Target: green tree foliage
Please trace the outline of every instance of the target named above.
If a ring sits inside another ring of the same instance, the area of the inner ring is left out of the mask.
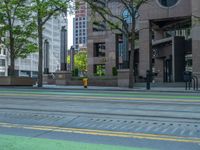
[[[42,87],[43,83],[43,64],[42,66],[43,58],[43,32],[44,26],[47,21],[53,17],[55,17],[62,14],[66,14],[70,7],[72,0],[31,0],[32,10],[33,14],[34,13],[37,20],[37,28],[38,36],[39,54],[38,73],[38,87]]]
[[[130,68],[129,75],[129,88],[133,88],[133,84],[134,80],[133,75],[134,75],[133,71],[134,67],[134,54],[136,35],[137,31],[136,30],[136,25],[135,23],[138,16],[138,12],[141,6],[142,5],[150,0],[120,0],[116,1],[110,0],[103,1],[105,0],[93,0],[95,1],[89,0],[84,0],[90,7],[90,8],[95,16],[96,15],[100,16],[101,19],[100,20],[103,20],[106,24],[108,29],[114,31],[120,32],[126,36],[127,38],[131,43],[131,49],[129,59],[129,70]],[[113,9],[113,6],[117,5],[115,4],[117,3],[126,10],[127,10],[127,14],[128,14],[130,18],[124,18],[124,16],[117,14],[116,13],[115,9]],[[131,20],[131,23],[126,20],[129,19]],[[94,17],[92,18],[97,18],[99,19],[99,17]],[[106,1],[106,5],[105,3]]]
[[[15,59],[19,57],[25,58],[28,54],[38,51],[37,44],[33,42],[36,37],[36,25],[32,16],[31,10],[30,6],[26,3],[26,0],[1,0],[0,5],[0,26],[1,24],[0,31],[0,35],[5,38],[4,39],[3,41],[1,38],[1,43],[3,43],[6,47],[9,53],[11,65],[10,63],[10,70],[9,74],[14,77]]]
[[[74,67],[78,69],[79,69],[79,71],[83,72],[83,73],[87,71],[87,51],[79,51],[78,53],[74,55]]]

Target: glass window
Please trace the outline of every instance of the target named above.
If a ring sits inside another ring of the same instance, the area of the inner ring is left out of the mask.
[[[96,64],[98,65],[94,65],[94,75],[97,76],[105,76],[105,64]]]
[[[0,67],[5,67],[5,59],[0,59]]]
[[[94,57],[105,57],[105,43],[94,43]]]
[[[5,76],[5,72],[0,72],[0,76]]]
[[[82,38],[80,36],[79,40],[79,43],[82,43]]]
[[[86,42],[86,38],[84,36],[83,38],[83,44],[87,43]]]
[[[126,8],[123,12],[122,17],[123,15],[123,18],[126,22],[127,23],[129,24],[132,23],[132,18],[128,10]]]
[[[158,0],[161,5],[166,7],[170,7],[175,5],[178,1],[179,0]]]

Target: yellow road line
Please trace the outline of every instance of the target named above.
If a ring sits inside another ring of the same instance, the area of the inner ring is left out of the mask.
[[[200,138],[190,137],[168,136],[170,135],[148,134],[142,133],[124,132],[110,131],[102,130],[93,130],[87,129],[69,128],[62,127],[48,126],[30,125],[15,124],[7,123],[0,123],[0,127],[11,128],[18,128],[22,129],[39,130],[44,131],[61,132],[68,133],[85,134],[90,135],[105,136],[118,137],[129,138],[142,139],[151,140],[170,141],[176,142],[191,143],[200,143]]]
[[[107,96],[109,97],[89,96],[74,96],[76,95],[72,96],[66,96],[68,95],[64,96],[62,95],[58,96],[54,95],[36,94],[22,94],[18,93],[14,94],[7,94],[1,93],[0,97],[3,96],[16,96],[31,97],[29,96],[36,97],[43,97],[51,99],[54,99],[55,101],[55,98],[59,99],[68,98],[66,99],[72,98],[79,98],[76,100],[84,99],[95,99],[112,100],[122,100],[143,101],[147,101],[152,100],[152,101],[169,102],[186,102],[190,103],[193,102],[200,103],[200,100],[187,100],[175,99],[171,99],[155,98],[136,98],[120,97],[111,97]],[[77,99],[73,99],[75,100]]]

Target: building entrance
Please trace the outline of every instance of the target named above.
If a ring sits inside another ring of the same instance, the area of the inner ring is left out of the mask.
[[[164,67],[163,65],[164,72],[164,76],[162,77],[164,77],[163,81],[166,82],[172,82],[172,58],[171,57],[167,59],[164,59]]]

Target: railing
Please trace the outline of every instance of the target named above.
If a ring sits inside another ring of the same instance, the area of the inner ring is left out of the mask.
[[[193,85],[193,90],[198,90],[199,86],[198,88],[199,84],[198,77],[194,75],[192,75],[190,80],[186,81],[185,82],[185,88],[186,90],[190,90]]]

